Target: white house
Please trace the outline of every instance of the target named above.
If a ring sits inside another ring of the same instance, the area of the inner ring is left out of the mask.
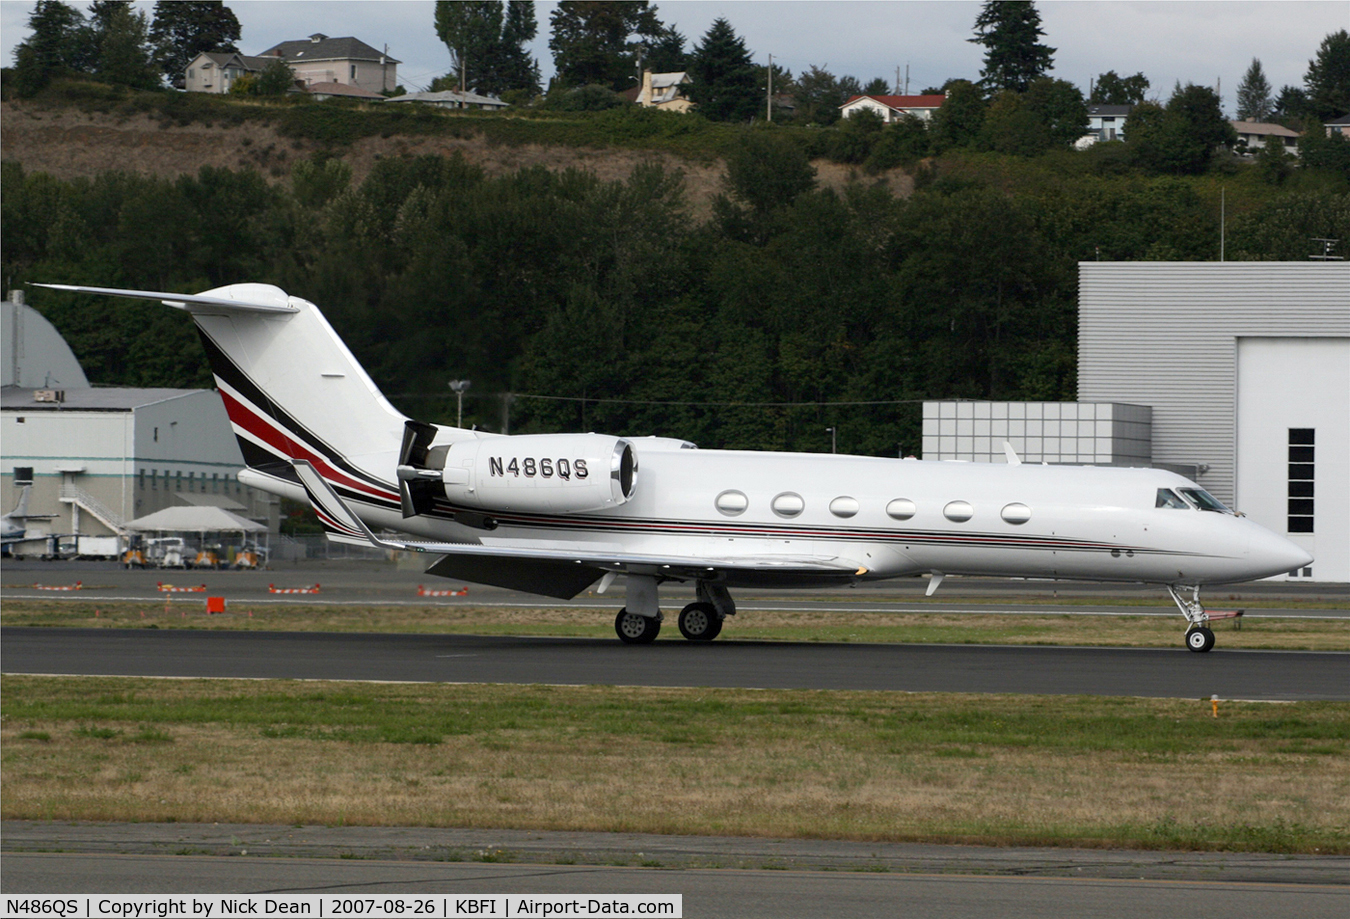
[[[875,112],[888,124],[899,120],[907,115],[913,115],[925,121],[942,105],[946,98],[944,94],[911,96],[893,95],[860,95],[851,97],[841,108],[841,117],[849,117],[858,112],[865,110]]]
[[[1134,106],[1123,105],[1090,104],[1088,108],[1089,124],[1089,133],[1096,135],[1098,141],[1125,140],[1125,124]]]
[[[634,101],[641,106],[683,113],[691,108],[692,102],[685,97],[683,87],[693,82],[686,72],[655,73],[644,69],[642,84]]]
[[[185,72],[184,89],[188,92],[201,92],[217,94],[228,93],[236,80],[246,74],[261,72],[272,60],[265,58],[245,55],[235,52],[203,52],[190,62]]]
[[[316,33],[303,40],[285,41],[273,46],[261,55],[263,59],[280,57],[292,68],[298,81],[308,86],[312,84],[335,83],[355,86],[373,93],[392,91],[397,87],[397,65],[401,62],[353,37],[331,38],[321,33]]]
[[[1338,133],[1350,137],[1350,113],[1336,119],[1323,123],[1328,137]]]
[[[1247,153],[1255,153],[1257,149],[1271,143],[1279,143],[1283,145],[1285,152],[1296,156],[1298,155],[1297,142],[1300,134],[1279,124],[1243,121],[1231,121],[1238,136],[1238,146],[1240,150],[1245,145]]]

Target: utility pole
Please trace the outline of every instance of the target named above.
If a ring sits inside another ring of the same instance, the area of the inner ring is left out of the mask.
[[[910,79],[909,74],[910,66],[908,62],[905,66],[905,72],[904,95],[909,95],[909,87]]]
[[[824,429],[831,434],[831,450],[832,454],[837,453],[837,427],[833,426]]]
[[[894,95],[901,95],[901,87],[900,68],[898,64],[896,67],[896,75],[894,87]]]
[[[769,54],[766,106],[766,119],[770,124],[772,120],[772,88],[773,66],[773,55]]]
[[[462,428],[462,400],[464,392],[470,387],[470,380],[453,380],[449,382],[449,386],[457,397],[457,428]]]

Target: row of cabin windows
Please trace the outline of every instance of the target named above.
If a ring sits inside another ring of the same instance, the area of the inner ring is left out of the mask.
[[[717,495],[713,504],[722,515],[730,517],[740,516],[750,507],[750,500],[746,494],[738,490],[726,490]],[[783,492],[773,498],[769,505],[774,514],[785,519],[797,518],[806,508],[805,499],[795,492]],[[915,516],[918,510],[916,502],[907,498],[894,498],[885,507],[888,517],[898,521],[905,521]],[[976,510],[968,501],[954,499],[943,506],[943,516],[954,522],[965,522],[973,518]],[[853,496],[837,496],[828,505],[832,515],[842,519],[853,518],[860,510],[860,503]],[[1031,519],[1031,510],[1027,505],[1015,502],[1005,505],[999,513],[1006,523],[1021,525]]]

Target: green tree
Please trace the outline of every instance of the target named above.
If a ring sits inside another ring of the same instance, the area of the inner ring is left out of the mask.
[[[646,52],[642,59],[642,67],[655,73],[683,72],[687,70],[689,56],[685,50],[686,37],[671,26],[661,30],[659,34],[652,37],[646,48]]]
[[[478,69],[486,69],[491,54],[501,35],[504,11],[502,3],[491,0],[438,0],[435,7],[435,26],[438,37],[445,43],[451,54],[453,70],[458,74],[461,88],[478,87],[483,74]]]
[[[1043,76],[1032,82],[1024,96],[1025,106],[1040,119],[1046,128],[1050,146],[1066,147],[1071,145],[1086,133],[1088,126],[1087,106],[1079,89],[1068,81]]]
[[[154,63],[149,42],[147,17],[141,12],[133,12],[129,3],[108,4],[101,31],[96,75],[100,79],[116,85],[123,85],[138,89],[154,89],[160,85],[159,72]]]
[[[891,95],[891,84],[883,78],[879,77],[875,77],[863,86],[860,94],[865,95]]]
[[[1030,0],[986,0],[975,23],[976,37],[968,40],[986,47],[981,84],[987,91],[1008,90],[1024,92],[1035,79],[1051,69],[1055,49],[1038,42],[1044,33],[1038,11]]]
[[[796,81],[795,99],[797,120],[808,124],[831,125],[840,119],[840,108],[846,100],[838,78],[826,69],[827,63],[823,68],[812,64]]]
[[[1150,83],[1146,76],[1141,71],[1130,77],[1121,77],[1112,70],[1099,75],[1094,82],[1089,100],[1093,104],[1120,105],[1134,105],[1143,102]]]
[[[282,58],[277,58],[269,63],[256,77],[255,90],[256,94],[262,96],[283,96],[294,87],[296,78],[293,70]]]
[[[155,60],[161,71],[171,84],[182,82],[188,64],[203,52],[238,52],[236,42],[240,39],[241,29],[235,14],[220,0],[158,0],[155,5],[149,37],[154,49]]]
[[[732,194],[756,212],[764,214],[789,205],[799,196],[812,190],[816,183],[816,171],[799,145],[784,137],[771,133],[747,131],[727,160],[727,185]]]
[[[58,0],[37,0],[28,20],[30,36],[16,47],[14,54],[16,88],[20,95],[33,95],[48,85],[52,79],[78,68],[72,67],[71,50],[79,44],[79,34],[85,27],[83,16],[77,10]]]
[[[1308,114],[1308,102],[1306,94],[1301,88],[1285,84],[1281,89],[1273,104],[1273,114],[1278,122],[1288,127],[1301,124],[1302,119]]]
[[[1291,173],[1293,156],[1286,152],[1284,138],[1270,135],[1255,156],[1256,165],[1259,173],[1264,181],[1273,185],[1282,185]]]
[[[949,82],[945,89],[947,95],[942,105],[933,113],[930,133],[934,146],[939,152],[948,148],[972,146],[980,136],[985,116],[985,103],[979,89],[970,81],[956,80]]]
[[[1165,109],[1148,102],[1136,107],[1130,118],[1126,145],[1132,161],[1154,173],[1197,174],[1206,171],[1216,148],[1231,147],[1236,143],[1236,132],[1221,113],[1218,95],[1210,88],[1189,84],[1184,88],[1178,85]]]
[[[1350,138],[1339,132],[1328,135],[1323,125],[1314,118],[1308,123],[1307,128],[1298,140],[1299,160],[1305,169],[1321,170],[1337,175],[1346,180],[1350,180]]]
[[[1237,119],[1241,121],[1264,122],[1269,118],[1275,108],[1271,95],[1271,86],[1265,75],[1259,59],[1254,58],[1237,89]]]
[[[591,84],[606,86],[617,91],[629,88],[636,83],[636,53],[641,42],[661,37],[663,27],[656,16],[656,10],[643,0],[561,0],[550,15],[552,34],[548,45],[553,53],[558,83],[573,87]]]
[[[688,72],[692,81],[686,88],[686,94],[703,116],[715,121],[747,121],[760,111],[762,101],[755,66],[744,42],[725,19],[719,17],[711,26],[700,44],[695,47],[690,55]]]
[[[1304,80],[1310,113],[1324,122],[1350,113],[1350,33],[1343,29],[1324,38],[1314,59],[1310,60]]]
[[[930,147],[930,141],[927,124],[924,120],[908,113],[883,129],[880,139],[873,148],[866,164],[869,171],[876,172],[898,167],[911,167],[928,154]]]

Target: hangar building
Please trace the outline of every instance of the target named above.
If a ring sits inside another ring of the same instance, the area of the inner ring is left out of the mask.
[[[1217,497],[1274,532],[1284,534],[1315,556],[1315,563],[1286,577],[1338,582],[1350,581],[1350,263],[1331,261],[1300,262],[1080,262],[1078,403],[924,403],[924,458],[1002,462],[1001,441],[1005,438],[1030,461],[1163,466],[1192,477]]]
[[[270,531],[277,531],[279,508],[276,498],[241,485],[235,477],[244,464],[220,396],[212,390],[91,387],[65,341],[43,316],[22,303],[20,291],[13,293],[0,314],[0,350],[3,354],[3,387],[0,391],[0,500],[7,510],[16,504],[23,484],[31,482],[30,512],[57,515],[51,520],[30,526],[30,535],[62,534],[107,535],[119,533],[126,522],[174,505],[199,504],[219,506],[270,525]],[[43,543],[28,543],[16,548],[19,553],[46,551]]]

